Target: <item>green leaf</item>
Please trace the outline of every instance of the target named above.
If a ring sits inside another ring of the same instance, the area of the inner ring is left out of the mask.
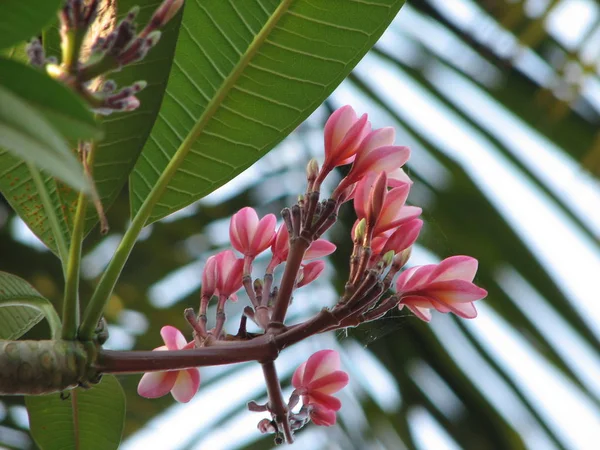
[[[98,139],[102,137],[102,133],[90,110],[73,91],[41,72],[18,62],[0,58],[0,84],[27,102],[43,115],[48,122],[52,125],[65,137],[76,139]]]
[[[20,98],[0,85],[0,146],[20,158],[30,162],[77,189],[88,191],[89,187],[81,166],[69,148],[67,144],[52,126],[39,113]]]
[[[30,173],[27,163],[15,157],[7,151],[0,149],[0,191],[11,206],[37,237],[56,254],[59,253],[55,242],[55,238],[38,191]],[[58,192],[58,186],[56,180],[42,171],[41,175],[63,234],[63,239],[68,243],[70,234],[64,217],[65,213]],[[60,189],[67,189],[64,185]]]
[[[26,40],[39,33],[43,27],[49,23],[55,16],[62,3],[62,0],[3,0],[0,6],[0,48],[5,48]]]
[[[46,316],[48,318],[52,331],[54,336],[60,327],[60,322],[52,304],[33,288],[29,283],[15,275],[4,272],[0,272],[0,339],[7,340],[14,340],[19,338]]]
[[[168,174],[169,181],[165,191],[152,212],[149,221],[155,221],[194,202],[226,182],[256,161],[301,123],[347,75],[387,27],[402,5],[403,0],[381,0],[377,2],[331,0],[317,4],[308,0],[259,1],[255,2],[213,2],[208,8],[201,2],[187,2],[173,68],[159,117],[131,177],[130,188],[133,215],[137,212],[180,146],[185,159],[180,166],[171,165]]]
[[[121,438],[125,416],[125,397],[122,387],[114,376],[104,375],[100,383],[87,390],[80,388],[70,391],[69,397],[63,400],[60,394],[26,397],[25,401],[29,415],[31,433],[38,446],[43,450],[109,450],[118,448]]]

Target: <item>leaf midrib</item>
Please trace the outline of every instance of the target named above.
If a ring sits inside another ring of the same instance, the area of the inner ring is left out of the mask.
[[[166,189],[168,182],[175,174],[178,168],[194,143],[202,133],[209,122],[218,110],[228,94],[260,48],[282,17],[296,0],[286,0],[282,1],[257,34],[233,69],[215,93],[206,108],[181,144],[178,150],[167,166],[163,171],[163,175],[168,174],[168,178],[164,184],[162,191],[156,202],[158,201]],[[179,157],[175,157],[179,153]],[[161,183],[160,178],[158,183]]]

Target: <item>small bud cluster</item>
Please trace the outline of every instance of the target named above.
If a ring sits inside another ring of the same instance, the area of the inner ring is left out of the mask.
[[[98,13],[99,1],[67,0],[59,15],[63,60],[61,66],[55,63],[46,65],[47,72],[55,78],[60,80],[81,94],[95,112],[106,115],[116,111],[130,111],[136,109],[140,104],[136,96],[147,84],[142,80],[118,90],[113,80],[106,81],[100,90],[92,89],[89,83],[98,77],[102,76],[143,59],[151,48],[157,44],[161,35],[160,29],[179,11],[183,4],[183,0],[164,0],[142,31],[137,33],[135,20],[140,7],[134,7],[111,32],[104,36],[97,36],[91,45],[90,54],[85,62],[80,61],[80,54],[83,41]],[[29,49],[30,58],[37,66],[44,66],[46,62],[36,45],[31,43]]]
[[[293,343],[320,332],[354,326],[380,318],[393,308],[407,308],[424,322],[431,319],[431,309],[469,319],[477,316],[473,302],[486,296],[487,292],[473,283],[478,261],[468,256],[453,256],[437,264],[411,268],[401,273],[422,227],[421,208],[405,205],[412,182],[402,169],[410,154],[408,148],[394,145],[394,130],[390,128],[372,129],[366,115],[359,117],[349,105],[333,113],[325,127],[325,160],[320,169],[316,160],[311,160],[307,167],[307,188],[296,204],[282,211],[283,223],[276,231],[276,218],[272,213],[260,218],[252,208],[244,208],[232,217],[229,229],[231,244],[242,256],[238,258],[233,250],[226,250],[208,258],[203,272],[199,315],[189,308],[184,315],[194,330],[194,344],[196,348],[267,338],[272,342],[287,337]],[[348,375],[340,369],[340,357],[334,350],[323,350],[314,354],[295,371],[292,381],[294,390],[286,405],[282,400],[278,381],[273,367],[264,371],[270,399],[266,405],[248,404],[249,410],[270,413],[272,419],[263,419],[257,424],[261,433],[276,433],[276,442],[291,441],[294,432],[309,422],[326,426],[334,425],[341,402],[331,395],[348,384]],[[332,308],[326,308],[307,321],[292,326],[284,323],[294,290],[312,282],[323,272],[325,262],[314,259],[330,255],[337,247],[321,237],[336,221],[340,205],[352,200],[357,217],[351,233],[353,248],[349,263],[350,270],[343,294]],[[223,331],[226,300],[237,300],[236,292],[243,287],[249,299],[236,336],[228,335]],[[322,182],[335,167],[352,163],[351,168],[326,200],[320,200]],[[151,381],[144,381],[144,393],[172,392],[174,374],[168,382],[156,375]],[[255,257],[269,249],[272,255],[263,277],[252,280],[252,267]],[[215,325],[211,330],[207,326],[207,307],[212,298],[217,298]],[[265,332],[248,334],[245,326],[249,317]],[[274,287],[274,270],[285,262],[280,284]],[[151,382],[164,384],[163,388],[153,390],[147,387]],[[183,339],[177,348],[191,348]],[[301,399],[302,405],[298,412],[292,412]],[[393,284],[397,292],[386,296]]]

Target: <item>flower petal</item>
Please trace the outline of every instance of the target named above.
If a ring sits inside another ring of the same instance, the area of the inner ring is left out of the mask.
[[[190,401],[197,392],[200,384],[200,374],[198,369],[194,368],[179,371],[178,375],[171,392],[175,400],[181,403],[186,403]]]
[[[332,253],[336,250],[336,246],[332,243],[324,239],[318,239],[311,243],[304,256],[302,260],[309,260],[321,257],[326,256]]]
[[[432,317],[431,312],[428,308],[425,308],[408,304],[407,303],[407,308],[416,316],[420,319],[426,322],[430,322]]]
[[[307,362],[304,362],[297,368],[293,375],[292,380],[292,384],[296,389],[300,388],[303,384],[303,381],[304,373]]]
[[[187,341],[181,332],[176,328],[172,326],[167,325],[167,326],[162,327],[160,333],[166,345],[169,350],[177,350],[182,348],[186,346]]]
[[[330,395],[324,394],[317,391],[309,393],[308,398],[308,404],[316,404],[330,410],[338,411],[341,407],[341,401],[337,398]]]
[[[340,365],[340,356],[335,350],[322,350],[313,354],[307,361],[303,379],[304,386],[312,381],[339,369]]]
[[[143,375],[138,385],[137,391],[139,395],[148,398],[156,398],[161,397],[169,393],[176,381],[178,373],[178,371],[163,372],[150,372]]]
[[[311,420],[315,425],[320,426],[331,426],[335,425],[336,421],[336,412],[332,410],[317,406],[314,406],[309,414]]]
[[[439,299],[447,303],[466,303],[482,299],[487,295],[487,291],[484,289],[477,286],[470,282],[462,280],[454,280],[448,281],[435,282],[428,285],[426,291],[429,296]]]
[[[332,373],[326,375],[320,378],[316,379],[309,384],[309,388],[311,392],[316,391],[325,394],[332,394],[337,392],[347,385],[349,381],[349,377],[347,373],[343,371],[339,370]]]
[[[431,281],[462,280],[472,282],[475,276],[478,267],[478,263],[477,259],[468,256],[460,255],[447,258],[440,262],[436,271],[432,276]]]

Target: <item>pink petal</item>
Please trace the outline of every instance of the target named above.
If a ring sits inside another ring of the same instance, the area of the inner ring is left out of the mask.
[[[200,384],[200,374],[198,369],[195,368],[179,371],[178,376],[172,389],[171,388],[171,393],[176,401],[183,403],[189,402],[197,392]]]
[[[367,211],[370,189],[374,182],[378,174],[373,173],[369,173],[362,178],[356,185],[356,188],[354,192],[354,207],[356,214],[359,219],[366,217],[366,211]]]
[[[409,304],[406,304],[407,308],[416,316],[420,319],[426,322],[430,322],[432,317],[430,310],[428,308],[424,308],[417,306],[413,306]]]
[[[181,332],[177,328],[170,326],[165,326],[161,328],[160,333],[166,345],[169,350],[176,350],[181,349],[187,345],[187,341]]]
[[[331,426],[335,425],[336,421],[336,415],[335,411],[321,407],[315,405],[311,411],[309,415],[313,423],[318,426]]]
[[[395,254],[399,253],[411,246],[417,239],[424,222],[418,219],[414,219],[398,227],[386,242],[382,250],[384,254],[391,250],[393,250]]]
[[[309,260],[321,257],[326,256],[332,253],[336,250],[336,246],[332,243],[324,239],[318,239],[313,242],[305,253],[303,260]]]
[[[316,392],[311,392],[308,396],[308,400],[309,404],[316,404],[325,408],[337,411],[341,408],[341,401],[335,397],[315,391]]]
[[[368,172],[373,172],[378,173],[382,171],[395,169],[405,164],[410,155],[410,151],[407,147],[395,146],[387,146],[383,147],[379,147],[373,150],[367,155],[361,159],[356,159],[350,174],[348,176],[354,183]]]
[[[487,295],[487,291],[477,286],[470,282],[462,280],[454,280],[452,281],[444,281],[431,283],[425,290],[427,294],[446,303],[466,303],[482,299]]]
[[[331,162],[336,166],[344,165],[353,161],[360,144],[363,139],[370,131],[370,124],[367,119],[367,114],[363,114],[351,127],[346,134],[335,150],[335,157]]]
[[[303,381],[304,373],[307,362],[304,362],[297,368],[293,375],[292,380],[292,384],[295,388],[299,388],[303,385]]]
[[[276,217],[272,214],[268,214],[260,220],[255,234],[253,237],[253,241],[251,247],[254,255],[256,255],[267,249],[272,243],[275,236]]]
[[[259,222],[257,213],[253,208],[245,207],[233,215],[230,224],[230,237],[233,247],[242,253],[246,253],[249,248]]]
[[[363,140],[360,145],[357,158],[362,158],[375,149],[381,147],[394,145],[393,144],[395,137],[395,129],[392,127],[385,127],[371,131]]]
[[[323,376],[339,369],[340,365],[340,356],[335,350],[322,350],[315,353],[308,359],[304,373],[303,381],[305,385],[310,382]]]
[[[405,183],[407,183],[412,186],[413,182],[408,176],[402,168],[399,168],[388,172],[388,186],[392,187],[396,187],[400,186]]]
[[[454,256],[444,259],[438,266],[438,268],[432,276],[431,280],[434,281],[457,280],[462,280],[472,282],[475,276],[478,266],[478,261],[474,258],[468,256],[458,255],[459,256]]]
[[[333,112],[326,122],[324,129],[324,145],[326,152],[336,148],[342,140],[347,132],[357,119],[356,113],[350,105],[346,105]]]
[[[347,373],[343,371],[339,370],[315,380],[309,384],[309,389],[311,393],[316,391],[325,394],[332,394],[337,392],[347,385],[349,381],[349,377]]]
[[[138,385],[137,391],[139,395],[148,398],[156,398],[161,397],[169,393],[176,381],[178,373],[178,371],[172,371],[170,372],[150,372],[143,375]]]
[[[318,278],[323,271],[325,267],[325,261],[314,261],[303,266],[299,272],[299,276],[300,280],[297,279],[297,286],[298,288],[306,285]]]

